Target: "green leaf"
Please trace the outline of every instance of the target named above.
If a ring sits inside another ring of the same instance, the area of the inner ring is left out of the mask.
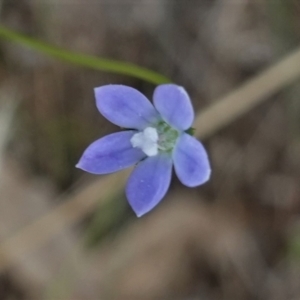
[[[191,127],[185,131],[186,133],[192,136],[194,136],[195,131],[196,129],[192,127]]]
[[[66,62],[85,67],[108,72],[113,73],[122,74],[138,78],[154,84],[160,84],[170,82],[172,81],[163,75],[127,62],[95,57],[96,56],[82,54],[66,50],[41,41],[37,39],[21,34],[0,25],[0,38],[8,40],[30,48],[52,57],[59,59]]]

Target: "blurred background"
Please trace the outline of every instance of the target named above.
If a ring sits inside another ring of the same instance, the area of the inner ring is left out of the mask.
[[[120,83],[133,86],[151,98],[155,85],[129,76],[112,74],[66,63],[0,38],[0,300],[34,299],[59,300],[144,300],[191,300],[254,299],[273,300],[300,299],[300,89],[299,80],[280,91],[203,141],[208,150],[213,168],[211,180],[203,186],[193,189],[184,188],[174,176],[170,190],[160,206],[139,220],[127,205],[123,187],[127,173],[117,176],[90,176],[74,167],[84,150],[93,140],[119,129],[104,119],[95,108],[93,88],[110,83]],[[287,55],[300,44],[300,4],[297,0],[46,0],[0,0],[1,25],[40,40],[72,51],[134,63],[162,74],[186,88],[198,113]],[[223,113],[233,109],[229,106]]]

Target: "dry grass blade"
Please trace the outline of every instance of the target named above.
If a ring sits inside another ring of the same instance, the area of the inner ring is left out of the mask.
[[[204,138],[210,136],[241,116],[246,113],[260,103],[268,99],[268,97],[286,86],[295,80],[300,76],[300,49],[298,49],[286,58],[268,69],[227,96],[219,100],[213,105],[205,110],[198,116],[194,126],[197,131],[197,136]]]
[[[0,244],[0,270],[1,270],[14,263],[18,257],[24,257],[24,256],[48,241],[52,237],[66,228],[80,220],[95,209],[98,200],[101,199],[103,202],[111,198],[112,190],[117,191],[116,187],[121,187],[123,186],[128,175],[128,171],[124,171],[95,181],[81,188],[76,195],[70,197],[47,214],[26,227],[10,238]],[[10,249],[14,249],[13,253]]]
[[[30,225],[14,236],[0,244],[0,270],[8,266],[15,261],[13,257],[8,257],[9,249],[19,249],[17,254],[24,255],[37,248],[62,230],[71,226],[85,217],[87,213],[91,212],[100,198],[104,201],[114,193],[115,187],[123,187],[128,172],[123,172],[103,178],[84,187],[74,196],[69,198],[45,216]],[[268,97],[294,81],[300,76],[300,48],[298,50],[270,68],[223,99],[218,101],[197,117],[196,123],[197,135],[203,138],[209,136],[244,114],[257,105],[265,101]]]
[[[8,141],[9,137],[11,133],[10,128],[11,130],[11,125],[17,104],[18,101],[16,101],[17,96],[13,88],[8,84],[7,86],[1,87],[0,94],[0,149],[0,175],[1,177],[2,162],[4,150]]]

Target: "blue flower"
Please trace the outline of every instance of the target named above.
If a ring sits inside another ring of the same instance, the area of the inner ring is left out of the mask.
[[[137,215],[141,216],[153,209],[164,197],[170,185],[173,164],[179,180],[188,187],[198,186],[208,181],[211,171],[207,153],[202,144],[186,132],[191,126],[194,119],[194,111],[189,97],[185,89],[174,84],[162,84],[155,89],[153,99],[154,107],[145,96],[135,89],[127,86],[119,85],[108,85],[95,88],[96,105],[101,114],[112,123],[128,130],[110,134],[95,141],[86,149],[76,167],[93,174],[108,174],[136,165],[128,180],[126,188],[126,195],[129,203]]]

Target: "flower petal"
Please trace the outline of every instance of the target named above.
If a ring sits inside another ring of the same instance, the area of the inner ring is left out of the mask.
[[[146,156],[140,149],[132,147],[130,140],[135,133],[136,135],[136,131],[124,131],[111,134],[99,139],[94,142],[85,150],[76,167],[93,174],[106,174],[118,171],[126,168],[133,165],[138,162]]]
[[[208,158],[207,153],[202,144],[197,140],[193,137],[188,134],[184,133],[179,138],[173,152],[173,158],[175,170],[178,177],[181,182],[185,185],[189,187],[194,187],[202,184],[209,180],[211,172],[210,164]]]
[[[137,129],[141,130],[157,121],[159,118],[158,114],[149,100],[145,96],[135,89],[127,86],[119,85],[106,85],[94,89],[95,91],[96,105],[101,114],[111,122],[121,127]]]
[[[194,119],[194,113],[192,105],[189,97],[187,93],[183,87],[173,84],[166,84],[158,86],[155,90],[153,98],[154,104],[156,108],[161,115],[165,122],[177,129],[182,131],[186,130],[191,127]]]
[[[160,202],[165,195],[169,187],[171,179],[172,169],[172,158],[168,155],[161,154],[151,157],[149,157],[137,165],[129,178],[126,188],[126,195],[131,206],[137,215],[139,217],[150,211],[152,209]]]

